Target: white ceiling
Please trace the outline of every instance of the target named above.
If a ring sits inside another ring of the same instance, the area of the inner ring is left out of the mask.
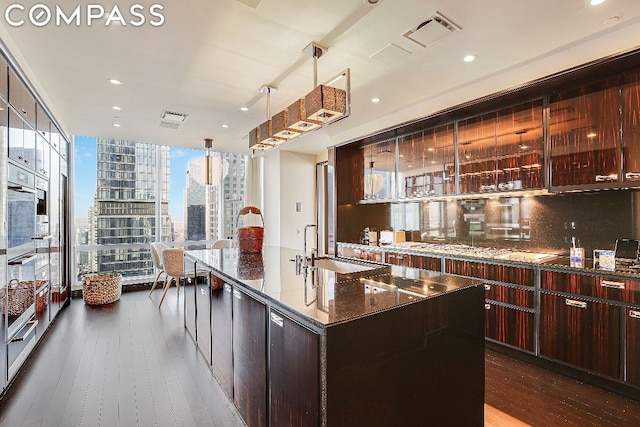
[[[351,68],[352,96],[352,115],[339,122],[285,144],[282,149],[320,154],[324,148],[494,92],[583,63],[640,46],[640,0],[608,0],[598,7],[586,7],[585,0],[489,1],[453,0],[381,0],[375,7],[362,0],[262,0],[256,9],[234,0],[136,1],[142,5],[163,4],[164,25],[157,27],[97,23],[75,27],[49,25],[39,28],[29,24],[16,28],[0,20],[0,35],[70,134],[108,137],[202,149],[204,137],[213,138],[215,150],[249,153],[246,134],[266,118],[266,100],[257,90],[265,83],[280,88],[271,101],[272,113],[278,112],[313,89],[312,61],[300,53],[312,41],[328,46],[330,51],[319,60],[319,81],[327,80],[347,68]],[[438,11],[463,29],[424,49],[401,35]],[[368,58],[391,42],[411,53],[391,65]],[[190,115],[177,131],[159,127],[161,113],[164,109]],[[69,13],[80,1],[60,0],[56,3]],[[477,61],[467,64],[461,60],[468,53],[478,54]],[[129,20],[128,8],[134,1],[117,3]],[[107,78],[118,78],[125,83],[117,87],[107,83]],[[374,95],[383,99],[378,105],[369,102]],[[2,14],[11,2],[1,0]],[[619,20],[605,24],[607,17],[617,16]],[[111,126],[117,114],[121,128]],[[112,110],[111,105],[122,105],[120,113]],[[240,112],[241,105],[249,105],[249,112]],[[38,2],[21,3],[28,7]]]

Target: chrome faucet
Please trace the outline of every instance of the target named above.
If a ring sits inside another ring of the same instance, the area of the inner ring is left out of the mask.
[[[317,236],[318,226],[314,224],[309,224],[304,227],[303,246],[303,253],[302,260],[304,268],[307,268],[307,230],[310,228],[314,228]],[[310,257],[311,267],[314,267],[315,261],[315,257],[317,253],[317,248],[311,248],[311,255]]]

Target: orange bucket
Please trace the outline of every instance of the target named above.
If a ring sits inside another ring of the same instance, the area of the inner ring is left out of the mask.
[[[239,249],[241,253],[258,253],[262,251],[264,232],[264,220],[262,215],[260,209],[254,206],[246,206],[239,211],[236,223],[236,227],[238,227],[240,216],[252,213],[260,216],[263,226],[249,226],[238,228],[238,235]]]

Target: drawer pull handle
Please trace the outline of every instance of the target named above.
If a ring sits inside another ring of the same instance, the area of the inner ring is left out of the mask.
[[[240,291],[236,290],[233,291],[233,296],[237,299],[242,299],[242,296]]]
[[[491,289],[491,285],[487,284],[484,285],[485,291],[490,291]]]
[[[640,319],[640,311],[634,310],[630,310],[629,313],[629,315],[631,318]]]
[[[566,305],[568,306],[584,309],[588,308],[587,307],[587,302],[579,301],[566,298],[565,301]]]
[[[283,319],[282,317],[275,314],[276,313],[272,313],[270,314],[271,318],[271,321],[277,325],[281,327],[283,327]]]
[[[625,288],[625,284],[624,282],[620,282],[607,280],[601,280],[601,286],[604,287],[618,289],[624,290]]]
[[[491,308],[491,304],[485,304],[485,310],[490,310]]]

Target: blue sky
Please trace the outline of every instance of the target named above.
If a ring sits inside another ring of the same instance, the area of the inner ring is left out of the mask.
[[[76,223],[86,222],[89,206],[93,207],[96,187],[96,137],[75,136],[75,186],[74,190]],[[204,151],[175,147],[170,147],[170,199],[169,212],[173,221],[182,222],[184,214],[183,203],[183,191],[185,186],[186,172],[186,165],[193,159],[203,156]]]

